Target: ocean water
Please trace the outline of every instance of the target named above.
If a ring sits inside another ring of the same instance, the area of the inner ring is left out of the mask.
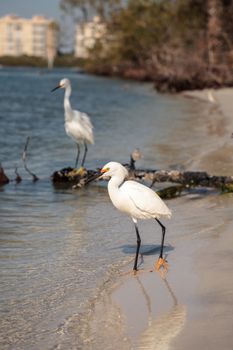
[[[71,80],[73,89],[71,100],[72,106],[88,113],[94,125],[95,144],[89,147],[85,166],[91,169],[102,166],[110,160],[128,162],[130,153],[138,146],[144,157],[137,163],[140,168],[174,168],[185,169],[196,165],[201,153],[214,147],[224,134],[212,132],[206,139],[207,132],[201,120],[209,113],[209,106],[196,100],[190,100],[177,96],[156,94],[152,85],[80,74],[70,70],[40,71],[36,69],[0,69],[0,161],[11,181],[8,185],[0,186],[0,266],[1,270],[0,299],[0,346],[2,350],[19,349],[25,350],[54,349],[91,349],[88,339],[88,320],[95,301],[106,284],[111,285],[118,270],[133,259],[136,241],[131,221],[113,208],[109,200],[105,183],[95,183],[83,189],[75,190],[53,185],[49,176],[56,170],[75,164],[76,146],[66,135],[64,129],[63,96],[65,91],[59,90],[51,94],[50,90],[57,85],[60,79],[66,77]],[[232,221],[229,206],[233,197],[219,199],[215,192],[209,193],[209,200],[201,201],[205,191],[186,198],[170,200],[167,204],[177,216],[168,232],[170,240],[188,239],[197,232],[212,230],[219,223],[218,218],[225,217],[225,222]],[[152,222],[142,223],[144,250],[159,246],[160,238]],[[30,140],[28,151],[28,167],[40,178],[34,183],[23,167],[21,158],[27,136]],[[216,220],[210,220],[211,213],[200,218],[200,205],[211,206],[216,210]],[[15,183],[15,166],[22,178],[22,183]],[[181,221],[183,206],[189,206],[189,214]],[[101,349],[101,343],[94,348]]]

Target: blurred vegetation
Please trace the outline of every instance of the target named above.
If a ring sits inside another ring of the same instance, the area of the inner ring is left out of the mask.
[[[38,57],[34,57],[23,55],[21,56],[16,56],[18,57],[12,56],[1,56],[0,59],[0,64],[6,66],[25,66],[38,67],[42,67],[47,66],[47,61],[43,59]]]
[[[47,67],[48,63],[46,59],[40,57],[36,57],[23,55],[24,56],[13,57],[15,56],[4,56],[0,57],[0,65],[9,66],[19,66],[40,67]],[[65,54],[61,55],[58,55],[55,59],[54,63],[54,67],[75,67],[82,68],[84,65],[84,61],[81,59],[76,58],[71,54]]]
[[[102,41],[96,43],[95,47],[90,51],[90,56],[85,65],[88,71],[101,74],[118,75],[130,78],[154,81],[157,88],[162,91],[177,91],[185,89],[226,86],[233,86],[233,0],[121,0],[61,0],[61,6],[66,12],[82,13],[84,21],[90,18],[90,14],[98,13],[106,24],[108,33]]]
[[[75,19],[79,21],[85,22],[92,19],[93,14],[97,14],[103,19],[107,19],[111,13],[117,11],[122,7],[122,3],[128,2],[124,0],[60,0],[60,7],[62,11]]]

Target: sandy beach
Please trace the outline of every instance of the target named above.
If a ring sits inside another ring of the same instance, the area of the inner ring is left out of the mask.
[[[232,210],[233,194],[220,194],[212,190],[205,192],[195,193],[167,202],[170,208],[175,207],[171,221],[167,221],[166,253],[170,268],[164,279],[158,272],[150,272],[157,258],[158,250],[158,245],[148,249],[142,247],[142,262],[139,273],[135,276],[131,273],[127,273],[132,267],[132,262],[126,265],[124,270],[116,274],[116,282],[114,288],[106,288],[101,291],[101,296],[94,305],[94,310],[90,316],[88,328],[89,337],[86,343],[88,349],[126,349],[150,349],[163,350],[172,349],[176,350],[191,349],[231,349],[233,342],[232,330],[233,326],[233,316],[232,312],[233,298],[233,281],[232,277],[233,261],[233,238],[232,234],[233,224]],[[194,158],[190,164],[190,169],[205,170],[213,174],[233,175],[233,142],[231,135],[233,128],[232,109],[233,89],[223,89],[213,92],[217,100],[217,104],[208,102],[207,91],[187,93],[179,98],[193,97],[204,104],[209,103],[209,116],[203,117],[203,124],[206,140],[212,142],[209,153],[207,143],[206,152],[198,158]],[[158,229],[154,241],[159,242]],[[216,147],[212,144],[216,139]]]

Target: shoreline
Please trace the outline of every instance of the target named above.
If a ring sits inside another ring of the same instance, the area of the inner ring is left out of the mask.
[[[122,67],[101,66],[101,69],[86,66],[86,65],[82,58],[81,60],[69,55],[65,56],[57,56],[53,67],[49,68],[46,60],[41,58],[25,56],[21,57],[6,57],[4,56],[0,58],[0,69],[15,68],[31,68],[51,71],[54,69],[71,69],[81,74],[87,74],[101,77],[116,78],[128,81],[132,81],[144,83],[152,83],[155,90],[159,93],[183,94],[185,96],[195,98],[199,98],[205,100],[205,92],[208,88],[216,91],[224,89],[230,89],[233,87],[233,83],[232,79],[227,80],[226,77],[221,77],[217,75],[210,75],[210,77],[175,76],[164,76],[159,73],[153,76],[144,67],[135,67],[131,66],[122,68]],[[198,96],[198,91],[203,97]]]
[[[186,197],[169,201],[168,206],[174,206],[172,222],[166,222],[168,232],[165,241],[165,246],[170,268],[164,280],[158,272],[148,272],[157,258],[157,254],[154,250],[144,253],[142,271],[135,276],[131,274],[124,275],[126,269],[132,269],[132,262],[122,271],[114,287],[106,290],[96,304],[90,320],[89,331],[92,346],[98,349],[102,348],[109,349],[121,348],[123,350],[135,349],[178,350],[211,348],[212,350],[223,349],[229,349],[232,342],[231,330],[233,325],[233,319],[229,307],[233,301],[233,282],[230,277],[232,269],[233,239],[231,232],[233,227],[232,211],[233,199],[232,194],[224,195],[190,195]],[[232,159],[233,143],[231,139],[227,143],[229,130],[233,125],[231,118],[231,95],[233,98],[233,89],[224,89],[217,92],[218,104],[210,104],[211,113],[220,116],[221,122],[213,116],[216,125],[215,132],[220,139],[215,148],[203,155],[201,159],[195,160],[191,166],[206,166],[208,171],[214,169],[222,173],[221,165],[225,165],[225,171],[232,174],[233,170],[233,161],[226,164],[226,150],[230,150]],[[206,92],[191,92],[191,97],[206,103]],[[218,133],[224,119],[226,125],[222,133]],[[219,162],[211,163],[216,158]],[[196,218],[199,224],[194,225]],[[156,244],[160,235],[156,236]],[[175,233],[170,237],[169,232]]]
[[[222,175],[222,174],[231,176],[233,172],[233,167],[229,163],[231,159],[233,164],[232,153],[233,155],[233,144],[232,135],[233,129],[232,108],[233,88],[222,88],[217,90],[206,89],[201,91],[187,91],[181,94],[181,96],[198,100],[202,103],[207,104],[208,107],[206,112],[203,116],[203,124],[205,128],[206,140],[205,151],[201,154],[199,154],[197,159],[192,161],[190,170],[196,170],[201,169],[211,174]]]

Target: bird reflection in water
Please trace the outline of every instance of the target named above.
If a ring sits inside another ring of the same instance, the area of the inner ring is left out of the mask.
[[[170,346],[171,341],[180,333],[184,326],[186,318],[186,309],[185,305],[179,304],[177,298],[168,282],[166,278],[162,279],[163,282],[172,300],[172,307],[168,312],[164,313],[157,318],[153,318],[151,300],[139,276],[135,276],[136,279],[139,285],[145,300],[148,312],[148,326],[146,330],[142,333],[139,340],[139,344],[137,349],[156,350],[168,350]]]

